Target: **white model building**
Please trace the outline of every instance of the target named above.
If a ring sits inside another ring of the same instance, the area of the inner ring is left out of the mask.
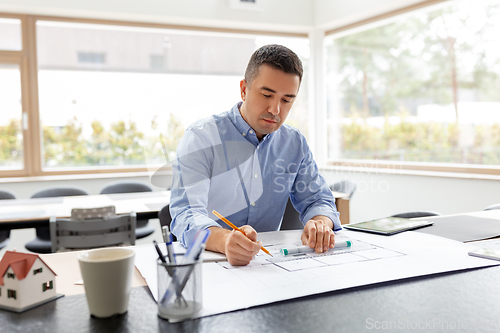
[[[17,309],[21,309],[29,307],[35,304],[43,302],[56,297],[55,274],[50,268],[38,255],[34,254],[23,253],[7,251],[0,262],[0,306],[7,308]]]

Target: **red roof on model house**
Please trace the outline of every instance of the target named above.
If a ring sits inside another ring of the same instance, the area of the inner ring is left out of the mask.
[[[18,279],[21,280],[25,278],[29,272],[34,262],[38,258],[44,263],[46,267],[50,269],[54,275],[57,275],[38,255],[34,254],[14,252],[10,251],[6,251],[0,263],[0,285],[4,285],[3,277],[10,266]]]

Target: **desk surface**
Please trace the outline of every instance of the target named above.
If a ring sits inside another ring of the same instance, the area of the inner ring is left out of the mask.
[[[58,276],[56,282],[58,292],[66,293],[65,297],[20,314],[0,310],[0,332],[7,332],[206,332],[350,332],[376,331],[387,326],[400,331],[434,331],[439,332],[457,330],[464,332],[498,332],[500,328],[500,283],[500,266],[446,273],[375,284],[299,298],[174,324],[157,317],[157,307],[141,276],[135,272],[129,308],[126,314],[108,319],[90,318],[83,287],[73,283],[81,279],[75,252],[53,254],[41,256],[56,272],[68,272]]]
[[[383,324],[392,325],[402,331],[453,331],[448,327],[461,327],[460,332],[498,332],[500,325],[500,317],[497,312],[500,307],[500,266],[449,274],[442,274],[430,277],[409,279],[333,292],[261,306],[249,309],[173,324],[157,317],[157,307],[146,287],[133,287],[128,312],[123,315],[108,319],[90,318],[84,294],[67,296],[45,305],[20,314],[0,310],[0,327],[2,332],[185,332],[347,332],[377,331]]]

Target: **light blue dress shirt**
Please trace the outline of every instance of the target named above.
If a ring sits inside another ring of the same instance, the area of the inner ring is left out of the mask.
[[[188,246],[198,230],[214,226],[230,228],[211,213],[216,210],[237,226],[250,225],[258,232],[279,230],[288,198],[299,213],[303,224],[315,216],[322,215],[329,217],[333,222],[335,231],[341,229],[339,217],[332,193],[320,174],[304,136],[296,129],[284,124],[276,131],[267,135],[259,142],[255,133],[242,117],[238,109],[242,102],[238,102],[230,111],[197,121],[187,128],[177,150],[177,158],[173,164],[173,180],[170,203],[170,211],[173,219],[171,225],[172,231],[184,246]]]

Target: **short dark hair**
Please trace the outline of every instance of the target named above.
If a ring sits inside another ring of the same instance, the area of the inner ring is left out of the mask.
[[[265,64],[289,74],[293,74],[299,76],[299,82],[301,82],[303,74],[303,67],[300,58],[291,50],[284,46],[275,44],[271,44],[263,46],[255,51],[252,55],[247,66],[245,73],[245,79],[248,85],[257,77],[260,67]]]

